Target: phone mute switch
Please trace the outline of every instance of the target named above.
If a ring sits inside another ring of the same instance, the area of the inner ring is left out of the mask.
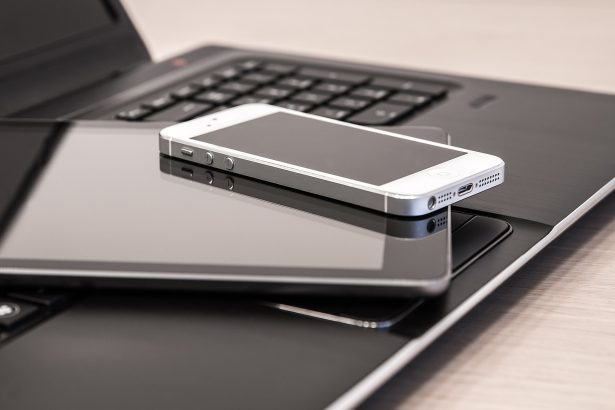
[[[188,148],[184,147],[180,150],[182,154],[182,155],[190,157],[194,156],[193,155],[193,150],[192,150]]]

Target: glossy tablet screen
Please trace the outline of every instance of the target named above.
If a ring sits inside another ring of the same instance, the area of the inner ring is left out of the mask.
[[[13,193],[1,204],[0,272],[7,274],[132,278],[145,279],[149,277],[199,280],[265,282],[277,279],[291,284],[313,279],[323,282],[369,284],[376,280],[401,281],[423,287],[431,281],[441,281],[450,275],[450,233],[447,226],[447,212],[421,219],[395,218],[227,174],[172,160],[158,155],[157,134],[159,127],[108,123],[66,123],[62,124],[6,122],[0,126],[2,145],[13,148],[3,151],[2,188]]]

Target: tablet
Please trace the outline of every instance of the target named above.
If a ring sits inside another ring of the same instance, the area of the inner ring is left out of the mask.
[[[4,121],[0,126],[2,146],[11,146],[11,140],[19,138],[22,143],[18,152],[2,151],[14,160],[2,161],[1,171],[15,188],[10,200],[3,204],[0,237],[0,279],[5,282],[106,287],[145,287],[293,293],[354,294],[366,296],[436,294],[445,290],[451,277],[449,211],[419,219],[396,218],[228,174],[176,162],[159,155],[157,141],[159,126],[95,122],[55,123],[16,121]],[[27,171],[12,173],[9,167],[27,157]]]

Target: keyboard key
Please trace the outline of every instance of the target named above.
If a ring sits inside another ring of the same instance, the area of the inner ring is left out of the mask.
[[[205,113],[212,108],[212,104],[204,104],[196,102],[187,102],[189,101],[179,103],[165,110],[159,112],[149,117],[148,116],[148,121],[185,121]]]
[[[187,85],[185,86],[180,88],[172,92],[172,96],[178,99],[185,99],[190,97],[200,92],[200,88],[192,85]]]
[[[443,95],[448,90],[445,86],[429,83],[420,82],[408,80],[388,78],[375,78],[371,83],[371,85],[384,88],[394,89],[407,91],[411,91],[416,93],[430,95],[436,97]]]
[[[1,298],[0,301],[0,329],[8,329],[21,324],[36,313],[39,309],[34,305],[19,301]]]
[[[222,106],[218,106],[208,111],[207,110],[207,115],[222,111],[232,107],[229,105],[220,105]]]
[[[349,89],[349,86],[344,84],[338,83],[328,82],[324,82],[322,83],[317,85],[314,89],[314,90],[327,93],[334,94],[341,94],[345,92]]]
[[[221,85],[218,89],[222,91],[227,91],[233,93],[242,94],[247,93],[251,91],[258,86],[254,85],[256,84],[234,81],[236,82],[231,82]]]
[[[432,84],[415,82],[412,88],[408,90],[415,93],[428,95],[436,98],[442,96],[447,93],[447,88],[444,86]]]
[[[207,110],[207,115],[222,111],[227,110],[232,107],[229,105],[220,105],[218,106],[208,111]]]
[[[303,68],[298,71],[299,75],[307,77],[320,79],[325,80],[333,80],[345,83],[354,84],[359,84],[363,83],[367,81],[369,77],[366,75],[343,72],[319,69],[309,68]]]
[[[382,102],[375,105],[349,118],[348,121],[353,123],[365,125],[385,125],[393,122],[397,120],[412,111],[412,107],[409,107],[397,104],[386,103]]]
[[[298,111],[303,112],[307,111],[312,108],[312,105],[308,104],[290,101],[286,101],[288,102],[282,102],[275,104],[278,106],[289,109]]]
[[[351,112],[335,108],[327,107],[321,107],[311,112],[313,114],[321,116],[328,118],[339,120],[346,116]]]
[[[283,79],[276,84],[285,87],[296,89],[305,89],[311,86],[314,81],[310,79],[294,77],[290,77]]]
[[[220,77],[226,80],[228,80],[232,79],[236,77],[240,74],[240,70],[236,67],[232,66],[221,69],[218,70],[213,73],[215,76]]]
[[[389,101],[403,104],[419,106],[423,105],[429,102],[430,98],[425,95],[412,94],[402,93],[397,93],[388,99]]]
[[[207,77],[200,78],[193,82],[193,86],[194,85],[202,89],[209,88],[210,88],[216,85],[220,82],[220,80],[213,76],[205,76]]]
[[[323,103],[331,98],[331,95],[329,94],[318,93],[309,91],[305,91],[297,94],[291,98],[295,101],[312,104],[318,105]]]
[[[389,90],[377,88],[372,88],[365,87],[352,90],[351,95],[370,99],[375,100],[384,98],[388,93],[389,95]]]
[[[274,63],[270,63],[265,65],[262,69],[263,71],[268,72],[279,74],[288,74],[296,70],[297,67],[293,65],[282,64]]]
[[[202,102],[217,104],[223,104],[231,100],[236,97],[236,94],[232,93],[210,90],[197,95],[193,99],[197,101]]]
[[[371,102],[367,100],[348,97],[339,97],[329,102],[329,105],[340,108],[343,108],[351,110],[356,110],[361,109],[367,106]]]
[[[406,80],[402,79],[386,78],[374,78],[370,84],[379,87],[387,88],[392,89],[399,89],[403,90],[411,88],[415,81]]]
[[[152,112],[150,109],[141,107],[136,108],[120,112],[120,113],[116,114],[116,118],[131,121],[136,121],[140,120],[144,118]]]
[[[290,89],[270,86],[266,87],[260,89],[255,92],[256,95],[268,98],[275,99],[280,99],[285,98],[290,95],[294,91]]]
[[[239,64],[239,68],[240,67],[244,70],[252,70],[260,66],[261,64],[261,62],[257,60],[248,60]]]
[[[170,95],[164,95],[148,102],[143,104],[143,107],[148,108],[155,110],[160,110],[172,105],[176,102]]]
[[[241,104],[259,103],[268,104],[272,102],[273,101],[271,98],[267,98],[254,96],[244,96],[232,101],[231,104],[232,106],[243,105]]]
[[[255,72],[246,75],[242,77],[242,80],[245,81],[251,82],[262,85],[270,82],[277,78],[277,75],[269,74]]]

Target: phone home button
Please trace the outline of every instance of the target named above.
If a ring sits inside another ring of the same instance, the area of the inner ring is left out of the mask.
[[[449,169],[441,168],[440,168],[432,170],[427,172],[429,175],[439,177],[446,178],[455,176],[458,173]]]
[[[232,170],[234,166],[234,160],[230,157],[226,157],[224,160],[224,165],[227,170]]]

